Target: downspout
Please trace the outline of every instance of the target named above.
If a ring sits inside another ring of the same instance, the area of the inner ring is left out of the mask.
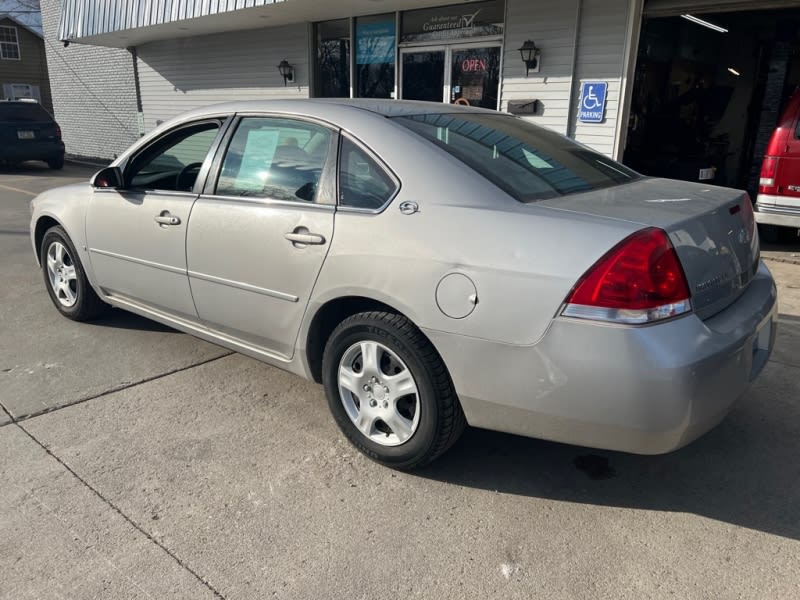
[[[579,87],[579,81],[576,81],[579,44],[579,39],[583,0],[576,0],[576,12],[572,58],[572,77],[569,96],[566,135],[574,139],[575,135],[575,121],[576,117],[575,112],[576,105],[575,101],[576,91]]]
[[[138,132],[140,137],[144,136],[145,132],[144,121],[143,108],[138,67],[138,55],[136,47],[129,47],[128,50],[132,57],[135,95],[137,111]]]

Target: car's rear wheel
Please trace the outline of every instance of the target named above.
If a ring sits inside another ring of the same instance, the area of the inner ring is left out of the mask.
[[[49,229],[44,235],[41,247],[41,264],[46,287],[53,303],[62,315],[76,321],[87,321],[99,316],[109,307],[97,295],[90,284],[73,245],[64,230],[59,225]]]
[[[342,322],[329,337],[323,356],[323,380],[330,409],[339,427],[355,447],[374,460],[395,468],[410,469],[425,465],[447,450],[459,437],[465,427],[465,419],[450,378],[441,358],[426,337],[406,317],[386,312],[368,312],[354,315]]]
[[[54,170],[60,170],[63,168],[65,160],[63,155],[53,159],[47,160],[48,167]]]

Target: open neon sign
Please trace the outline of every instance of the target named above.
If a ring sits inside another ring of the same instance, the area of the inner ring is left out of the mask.
[[[487,69],[487,63],[486,59],[471,58],[463,60],[461,64],[461,71],[466,73],[471,72],[485,72]]]

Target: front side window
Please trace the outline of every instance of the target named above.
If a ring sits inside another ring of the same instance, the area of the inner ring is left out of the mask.
[[[129,187],[137,189],[183,191],[192,191],[200,170],[219,131],[220,123],[216,121],[210,121],[184,127],[166,135],[135,158],[128,170],[126,179],[129,183]]]
[[[497,114],[443,114],[439,113],[395,118],[397,122],[438,146],[521,202],[528,202],[615,186],[639,179],[637,173],[606,157],[553,132],[512,116]]]
[[[392,199],[398,189],[397,185],[390,175],[366,152],[347,138],[343,138],[340,155],[339,178],[340,206],[345,207],[370,210],[375,210],[379,209]]]
[[[20,60],[20,51],[16,27],[4,26],[0,26],[0,59],[7,60]]]
[[[216,188],[216,195],[257,197],[288,201],[317,201],[319,184],[324,166],[330,152],[332,132],[323,126],[296,120],[265,117],[243,118],[233,137],[226,153]]]

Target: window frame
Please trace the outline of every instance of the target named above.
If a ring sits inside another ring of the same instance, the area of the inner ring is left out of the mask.
[[[5,60],[22,61],[21,47],[18,28],[14,26],[6,25],[0,25],[0,31],[6,29],[14,32],[15,42],[4,41],[0,41],[0,60]],[[15,44],[17,51],[17,56],[16,58],[4,56],[3,49],[2,49],[4,44]]]
[[[326,121],[309,116],[269,112],[244,112],[233,115],[223,137],[219,141],[201,192],[201,197],[219,200],[308,209],[322,209],[331,210],[335,209],[338,196],[338,183],[337,179],[338,151],[340,140],[340,128]],[[266,197],[228,195],[215,193],[227,153],[234,136],[242,121],[251,118],[269,118],[310,124],[326,128],[332,133],[328,154],[320,176],[319,188],[326,191],[318,194],[318,199],[312,202],[282,200]]]
[[[227,114],[208,115],[198,119],[181,123],[159,134],[129,156],[120,167],[123,174],[123,186],[121,190],[132,193],[159,194],[186,196],[197,196],[204,187],[215,156],[218,150],[219,145],[230,127],[231,115]],[[135,188],[130,186],[131,175],[130,170],[139,158],[168,137],[181,130],[212,122],[218,124],[217,135],[211,145],[201,167],[194,185],[191,191],[173,190],[165,190],[154,188]]]
[[[400,179],[396,174],[375,152],[359,139],[343,131],[341,133],[337,150],[336,173],[336,201],[337,211],[358,213],[365,214],[379,214],[386,210],[398,196],[402,187],[402,183]],[[376,209],[372,209],[344,206],[341,203],[341,196],[342,192],[340,179],[343,159],[343,144],[345,140],[349,141],[361,150],[383,170],[395,184],[394,192],[384,204]]]

